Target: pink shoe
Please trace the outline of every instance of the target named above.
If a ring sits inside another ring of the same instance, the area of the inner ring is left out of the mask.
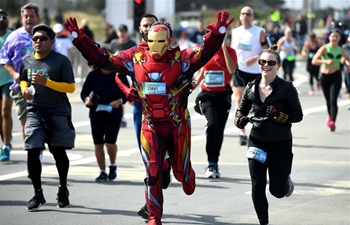
[[[322,89],[320,85],[317,85],[317,91],[321,91],[321,89]]]
[[[311,90],[307,93],[311,96],[314,95],[314,91],[312,90]]]
[[[328,115],[326,122],[326,126],[328,126],[329,128],[330,124],[331,120],[332,121],[331,117]]]
[[[332,121],[329,123],[329,127],[332,132],[335,131],[336,128],[335,123],[336,122]]]

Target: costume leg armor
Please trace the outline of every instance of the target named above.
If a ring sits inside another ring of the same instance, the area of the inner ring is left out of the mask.
[[[162,182],[161,178],[162,174],[163,163],[166,150],[166,144],[164,140],[157,134],[153,127],[149,126],[145,123],[142,124],[141,138],[142,150],[141,148],[142,157],[144,161],[146,168],[147,178],[145,179],[146,193],[146,203],[149,214],[149,220],[148,225],[161,224],[161,221],[163,209],[163,203]]]
[[[173,172],[175,177],[178,181],[182,182],[182,186],[183,190],[187,195],[191,195],[195,190],[195,172],[192,168],[190,159],[191,151],[191,131],[189,127],[189,121],[188,123],[189,118],[183,121],[174,129],[172,134],[174,142],[175,147],[173,152],[169,152],[171,163],[173,168]]]

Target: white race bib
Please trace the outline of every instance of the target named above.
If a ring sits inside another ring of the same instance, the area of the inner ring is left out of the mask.
[[[143,89],[143,94],[148,95],[166,95],[166,84],[163,82],[144,82],[142,83]]]
[[[96,112],[101,111],[105,111],[109,113],[112,111],[113,107],[111,105],[99,104],[98,105],[96,109]]]
[[[265,163],[267,157],[267,153],[261,149],[260,149],[256,147],[249,147],[247,151],[246,156],[249,159],[253,159],[262,163]]]
[[[218,70],[206,70],[204,73],[204,82],[205,86],[210,87],[220,87],[225,86],[224,71]]]

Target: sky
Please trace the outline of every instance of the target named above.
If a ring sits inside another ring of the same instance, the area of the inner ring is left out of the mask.
[[[337,9],[349,8],[350,6],[350,0],[319,0],[320,2],[320,7],[323,8],[330,6]],[[303,0],[285,0],[286,4],[285,3],[285,7],[298,10],[298,9],[302,9],[303,4]]]

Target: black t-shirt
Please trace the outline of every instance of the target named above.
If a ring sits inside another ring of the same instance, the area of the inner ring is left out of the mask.
[[[31,86],[32,73],[39,71],[47,78],[51,80],[56,82],[75,83],[74,75],[70,60],[65,56],[54,51],[51,51],[49,55],[42,59],[37,59],[34,57],[34,53],[30,53],[25,56],[22,61],[20,72],[20,81],[27,81]],[[71,116],[71,106],[66,93],[56,91],[50,88],[36,84],[33,84],[35,89],[34,101],[27,106],[28,110],[35,107],[40,106],[47,108],[49,112],[56,115],[67,116]]]

